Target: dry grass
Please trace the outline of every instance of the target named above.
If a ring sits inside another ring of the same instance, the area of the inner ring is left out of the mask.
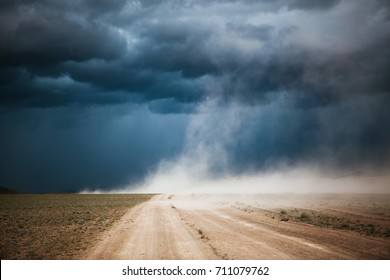
[[[103,195],[61,194],[26,195],[18,194],[14,195],[0,195],[0,259],[75,259],[96,242],[100,234],[108,229],[125,214],[128,209],[151,198],[152,195],[131,194]]]
[[[358,232],[363,235],[387,238],[390,238],[390,228],[382,223],[378,223],[376,219],[370,219],[359,217],[352,216],[344,213],[337,215],[332,215],[322,211],[307,209],[294,208],[287,211],[285,209],[283,214],[279,214],[281,221],[289,221],[300,222],[310,224],[316,226],[337,229],[342,230],[346,230]]]
[[[273,219],[277,219],[284,222],[293,222],[304,223],[320,227],[330,228],[336,230],[345,230],[357,232],[363,235],[390,239],[390,194],[311,194],[291,195],[284,194],[282,195],[265,195],[269,201],[266,204],[260,195],[259,198],[260,203],[253,202],[249,205],[244,203],[238,204],[236,202],[236,207],[247,212],[256,212],[267,216]],[[272,207],[273,203],[280,207]]]

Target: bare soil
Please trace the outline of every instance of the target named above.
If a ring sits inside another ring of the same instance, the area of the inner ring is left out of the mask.
[[[7,195],[0,195],[0,259],[78,259],[91,247],[98,242],[98,237],[110,229],[132,207],[150,199],[151,195],[139,195],[131,194],[127,195],[101,194],[90,195],[82,194],[11,194]]]
[[[99,241],[94,247],[86,251],[80,258],[93,259],[291,259],[390,259],[390,195],[386,194],[285,194],[281,195],[190,195],[186,196],[160,195],[131,209],[109,230],[100,234]]]

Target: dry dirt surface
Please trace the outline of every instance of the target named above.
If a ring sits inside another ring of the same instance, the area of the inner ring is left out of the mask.
[[[390,240],[389,236],[390,222],[390,206],[389,195],[362,195],[306,195],[262,196],[262,199],[253,195],[243,196],[232,195],[223,197],[216,195],[212,196],[200,195],[159,195],[129,210],[111,229],[100,236],[100,241],[82,257],[89,259],[278,259],[390,259]]]
[[[150,199],[153,195],[137,194],[5,194],[0,196],[0,259],[37,259],[41,260],[58,259],[79,259],[82,254],[97,242],[96,238],[107,231],[132,207]]]

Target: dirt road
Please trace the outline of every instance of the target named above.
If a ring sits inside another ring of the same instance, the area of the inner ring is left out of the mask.
[[[87,259],[390,259],[390,243],[387,239],[367,237],[354,232],[322,228],[302,223],[285,222],[249,211],[243,211],[235,207],[221,205],[217,206],[204,203],[189,203],[189,199],[160,195],[132,209],[102,237],[100,242],[88,252]]]

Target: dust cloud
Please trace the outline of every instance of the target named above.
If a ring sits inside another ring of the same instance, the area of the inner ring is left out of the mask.
[[[181,155],[173,161],[162,161],[156,171],[151,173],[141,184],[114,190],[114,192],[157,193],[244,193],[329,193],[381,193],[390,191],[390,176],[362,172],[338,171],[328,171],[321,162],[311,161],[304,161],[294,164],[288,164],[283,159],[276,161],[272,164],[267,161],[261,168],[248,168],[248,172],[237,167],[237,161],[232,155],[232,148],[244,132],[250,120],[260,112],[260,117],[256,117],[260,126],[267,121],[266,115],[262,116],[261,113],[268,114],[267,110],[261,107],[244,105],[237,102],[224,103],[223,99],[217,97],[210,99],[199,105],[197,113],[193,115],[192,119],[187,131],[185,147]],[[218,96],[219,89],[214,87],[212,91],[214,96]]]

